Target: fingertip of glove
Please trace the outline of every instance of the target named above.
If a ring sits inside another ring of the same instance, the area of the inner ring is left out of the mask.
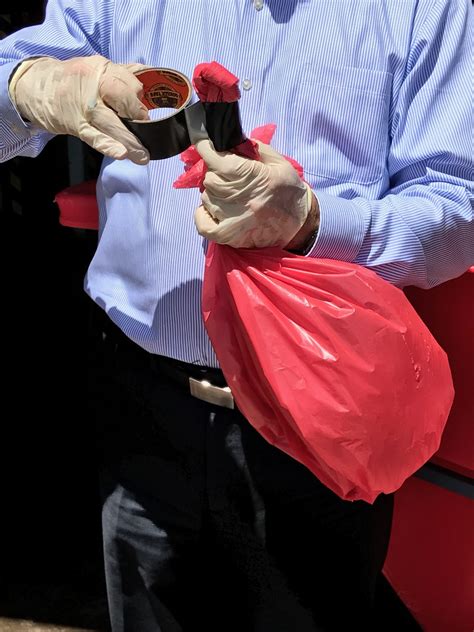
[[[213,157],[216,152],[212,143],[211,139],[202,139],[195,142],[195,147],[202,158],[206,160],[209,156]]]
[[[127,158],[128,157],[128,153],[126,149],[125,148],[123,149],[113,149],[107,152],[103,151],[104,154],[116,160],[123,160]]]
[[[204,205],[201,205],[195,209],[194,216],[194,221],[198,232],[201,236],[208,237],[212,234],[213,230],[217,226],[217,222],[215,221],[207,210]]]
[[[134,162],[139,165],[145,165],[149,163],[150,159],[150,155],[146,152],[139,152],[132,155],[134,156],[129,158]]]
[[[145,121],[150,120],[149,111],[146,107],[145,105],[140,104],[140,105],[135,114],[134,120]]]

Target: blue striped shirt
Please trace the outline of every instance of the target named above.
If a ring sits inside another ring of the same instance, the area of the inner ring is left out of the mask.
[[[267,0],[263,3],[250,0],[50,0],[44,24],[24,29],[0,42],[0,159],[37,155],[51,136],[25,125],[8,98],[7,82],[19,59],[44,54],[62,59],[99,53],[118,63],[134,62],[176,68],[191,77],[196,63],[217,60],[241,78],[248,89],[242,91],[241,108],[244,130],[274,121],[278,127],[273,146],[298,160],[305,168],[305,177],[320,199],[321,223],[317,241],[309,256],[353,261],[371,268],[393,284],[430,287],[458,275],[474,263],[474,228],[472,198],[472,138],[471,101],[472,71],[468,46],[473,33],[470,0]],[[182,163],[176,158],[137,166],[128,161],[104,160],[98,185],[101,229],[99,245],[85,280],[86,291],[132,339],[149,351],[204,365],[218,365],[201,320],[200,303],[205,248],[193,225],[193,212],[200,198],[197,190],[173,190],[172,183],[182,171]]]

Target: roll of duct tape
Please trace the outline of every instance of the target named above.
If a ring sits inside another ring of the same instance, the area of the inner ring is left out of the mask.
[[[142,101],[149,110],[157,108],[175,108],[177,112],[162,119],[151,121],[141,121],[122,118],[122,122],[141,142],[149,150],[151,160],[164,159],[179,154],[200,139],[209,138],[217,151],[229,150],[245,140],[241,125],[238,102],[226,103],[206,103],[199,101],[190,105],[193,90],[190,81],[181,73],[175,70],[164,68],[150,68],[136,73],[137,78],[141,81],[144,87]]]

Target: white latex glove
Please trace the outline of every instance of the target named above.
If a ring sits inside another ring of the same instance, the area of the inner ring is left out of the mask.
[[[138,120],[148,120],[148,111],[138,98],[144,86],[132,73],[147,67],[137,64],[122,65],[113,63],[100,55],[87,57],[79,57],[64,61],[48,57],[25,60],[14,73],[9,86],[10,95],[21,116],[33,124],[54,134],[69,134],[78,137],[98,151],[114,159],[129,159],[138,164],[146,164],[149,160],[148,152],[134,135],[125,128],[118,116]]]
[[[256,248],[272,246],[285,247],[298,232],[305,222],[312,205],[312,191],[300,178],[297,172],[284,157],[267,145],[259,143],[261,162],[225,152],[217,153],[209,140],[203,140],[196,143],[196,148],[204,160],[208,168],[204,181],[205,190],[201,196],[202,205],[195,211],[195,221],[198,232],[209,240],[239,248]]]

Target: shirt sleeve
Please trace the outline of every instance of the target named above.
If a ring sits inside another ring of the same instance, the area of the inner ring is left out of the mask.
[[[469,2],[430,2],[430,8],[419,25],[415,22],[404,80],[394,107],[391,125],[388,164],[390,188],[380,200],[345,199],[316,191],[321,213],[318,237],[308,256],[330,258],[356,262],[372,269],[385,279],[399,286],[413,285],[428,288],[460,275],[474,263],[474,245],[472,111],[472,64],[469,51],[473,21]]]
[[[9,95],[8,84],[15,69],[24,59],[41,56],[48,56],[63,60],[78,56],[87,56],[98,54],[108,57],[108,46],[113,18],[114,0],[50,0],[47,5],[45,19],[42,24],[22,29],[0,41],[0,163],[17,156],[26,156],[33,157],[38,155],[52,135],[47,132],[41,132],[22,120]]]

